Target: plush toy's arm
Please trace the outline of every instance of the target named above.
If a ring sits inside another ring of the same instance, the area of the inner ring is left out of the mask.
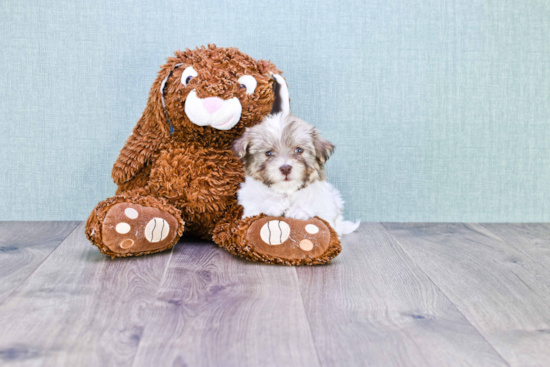
[[[144,128],[144,117],[143,115],[134,130],[126,142],[120,153],[118,158],[113,167],[112,174],[112,178],[117,185],[121,185],[135,177],[153,155],[159,148],[163,140],[164,132],[157,130]]]

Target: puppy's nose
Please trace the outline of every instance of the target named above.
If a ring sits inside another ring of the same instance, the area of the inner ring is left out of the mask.
[[[292,166],[288,165],[284,165],[280,167],[280,170],[282,174],[286,175],[290,174],[291,170],[292,170]]]
[[[203,104],[204,108],[208,111],[209,114],[213,114],[221,108],[223,104],[223,100],[221,98],[215,97],[210,97],[203,99]]]

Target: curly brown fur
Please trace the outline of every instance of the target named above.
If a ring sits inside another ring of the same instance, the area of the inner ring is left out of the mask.
[[[200,145],[189,143],[172,142],[165,145],[154,168],[151,172],[147,189],[155,196],[168,198],[172,204],[181,209],[182,214],[186,221],[189,232],[202,237],[211,238],[214,227],[224,216],[227,208],[235,204],[235,198],[240,182],[244,181],[244,173],[240,161],[228,150],[206,148]]]

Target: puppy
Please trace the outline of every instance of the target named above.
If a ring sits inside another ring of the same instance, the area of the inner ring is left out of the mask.
[[[244,207],[244,217],[251,217],[263,213],[270,216],[281,216],[304,220],[317,216],[328,222],[339,235],[350,233],[358,228],[360,221],[355,223],[343,220],[343,201],[338,190],[326,181],[325,163],[334,151],[335,146],[320,136],[320,132],[313,126],[290,114],[279,113],[265,118],[262,123],[247,129],[241,138],[234,142],[233,151],[244,164],[246,176],[245,182],[241,184],[238,194],[238,203]]]

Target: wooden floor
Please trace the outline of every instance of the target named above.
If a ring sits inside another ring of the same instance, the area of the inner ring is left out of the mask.
[[[180,242],[172,251],[140,258],[111,259],[102,255],[85,239],[83,222],[0,222],[0,366],[390,366],[550,366],[550,224],[363,224],[358,231],[343,238],[343,253],[327,266],[293,268],[252,263],[232,256],[209,242]]]

